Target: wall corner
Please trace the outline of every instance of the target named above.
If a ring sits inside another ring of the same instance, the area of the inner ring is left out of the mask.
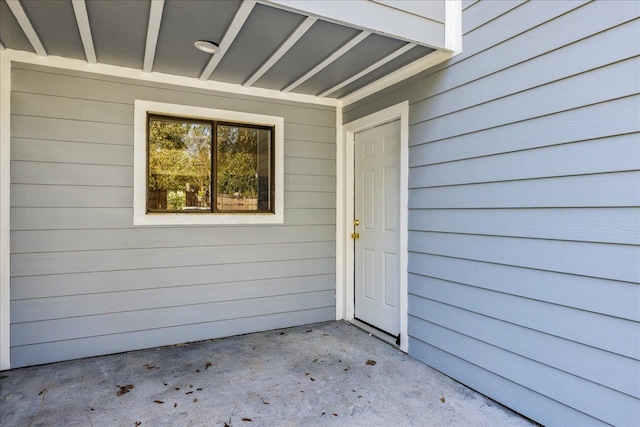
[[[11,134],[10,127],[11,114],[10,110],[11,86],[11,61],[8,50],[0,50],[0,370],[6,370],[10,368],[10,138]]]

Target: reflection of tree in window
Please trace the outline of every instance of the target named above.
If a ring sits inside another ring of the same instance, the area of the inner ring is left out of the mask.
[[[189,210],[204,210],[209,211],[211,207],[210,197],[211,169],[211,125],[207,123],[201,123],[185,121],[178,121],[160,117],[152,117],[149,121],[149,161],[148,178],[149,192],[148,209],[176,211]]]
[[[218,200],[217,210],[268,210],[270,165],[269,158],[270,130],[257,128],[218,124],[217,129],[217,140],[216,181]],[[231,200],[231,195],[237,201]]]
[[[272,128],[247,125],[226,124],[208,121],[185,119],[150,115],[148,125],[148,192],[147,211],[195,211],[222,212],[271,211],[272,196]],[[212,180],[212,158],[214,158],[215,193],[216,201],[212,206],[211,196]],[[216,151],[212,153],[212,128],[216,136]]]
[[[257,178],[256,174],[257,158],[257,130],[250,128],[241,128],[222,125],[218,125],[217,130],[217,186],[218,194],[233,195],[237,193],[241,196],[253,197],[257,196]]]

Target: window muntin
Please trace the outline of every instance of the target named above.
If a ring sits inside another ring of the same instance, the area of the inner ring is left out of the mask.
[[[224,122],[148,114],[147,133],[147,213],[273,213],[275,193],[274,178],[274,127],[258,125]]]

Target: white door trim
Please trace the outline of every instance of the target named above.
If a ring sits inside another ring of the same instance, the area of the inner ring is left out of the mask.
[[[354,211],[354,150],[356,133],[398,119],[400,120],[400,284],[400,329],[401,339],[400,350],[408,352],[408,338],[407,334],[408,314],[407,264],[408,256],[407,244],[408,240],[408,179],[409,101],[403,102],[343,125],[341,135],[341,144],[337,151],[337,216],[336,233],[337,255],[336,300],[336,319],[353,320],[355,311],[354,302],[354,244],[350,236],[353,231]],[[339,109],[338,114],[343,113]]]

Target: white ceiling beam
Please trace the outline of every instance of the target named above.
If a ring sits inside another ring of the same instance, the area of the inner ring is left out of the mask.
[[[152,0],[150,9],[147,35],[143,68],[143,72],[151,72],[153,66],[156,50],[157,43],[164,6],[164,0]]]
[[[220,62],[235,39],[248,18],[256,3],[255,1],[251,1],[245,0],[241,5],[239,9],[220,43],[220,52],[213,55],[211,59],[203,71],[199,78],[201,80],[208,80],[211,75]]]
[[[78,27],[83,45],[87,62],[91,64],[96,64],[97,60],[89,22],[85,0],[72,0],[72,3]]]
[[[317,20],[317,18],[307,17],[296,29],[272,56],[242,85],[246,87],[251,86],[279,61],[311,27]]]
[[[21,3],[17,0],[7,0],[6,2],[35,51],[38,56],[47,56],[47,53],[28,17]]]
[[[332,63],[354,47],[370,35],[371,33],[367,31],[363,31],[324,60],[297,80],[285,88],[282,92],[289,92],[297,87],[312,77]]]
[[[320,97],[324,97],[350,84],[355,81],[379,68],[413,48],[418,45],[413,43],[409,43],[373,64],[351,77],[332,87],[318,95]]]

